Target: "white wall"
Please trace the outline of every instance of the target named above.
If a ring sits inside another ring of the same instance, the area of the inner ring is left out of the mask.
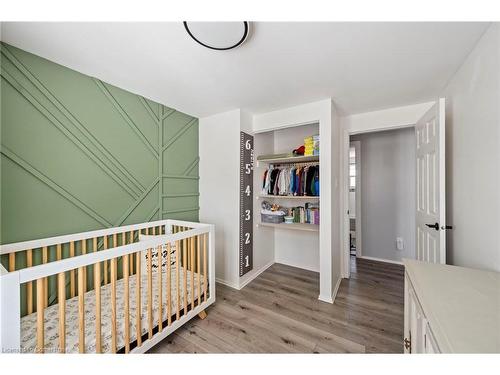
[[[456,265],[500,271],[500,243],[499,239],[500,219],[500,122],[499,114],[500,102],[499,90],[500,80],[500,25],[492,24],[444,90],[442,95],[446,97],[446,162],[447,194],[447,223],[455,227],[447,234],[447,262]]]
[[[331,191],[329,192],[331,199],[327,204],[332,213],[330,226],[331,230],[330,238],[331,254],[331,278],[332,296],[335,298],[343,276],[343,267],[345,255],[343,251],[343,239],[341,234],[343,226],[343,206],[341,202],[342,192],[340,188],[340,182],[343,177],[342,163],[343,159],[342,152],[342,145],[343,137],[341,129],[341,119],[333,102],[330,108],[330,117],[331,121],[330,126],[330,144],[331,154],[328,156],[331,162],[328,166],[330,176]],[[326,133],[324,128],[320,127],[321,132]],[[321,198],[323,195],[320,190]]]
[[[200,190],[200,211],[199,216],[200,222],[215,224],[215,240],[216,276],[217,280],[235,288],[239,287],[238,261],[239,253],[239,139],[241,115],[239,110],[227,112],[199,119],[199,148],[200,162],[199,166],[200,176],[199,186]]]
[[[216,277],[217,281],[235,288],[239,289],[274,262],[274,237],[272,232],[257,232],[254,225],[253,258],[253,270],[239,278],[239,208],[240,148],[240,130],[252,134],[253,117],[249,113],[238,109],[200,119],[199,129],[200,181],[200,221],[215,224],[216,258]],[[272,137],[256,139],[254,154],[267,153],[274,146]],[[254,215],[254,223],[258,223],[258,217]],[[259,192],[254,188],[254,196]],[[258,214],[259,210],[253,210]]]
[[[363,113],[346,116],[341,118],[342,128],[352,134],[376,131],[389,130],[397,128],[406,127],[415,125],[420,118],[430,109],[435,102],[434,101],[428,102],[416,104]]]
[[[276,262],[319,272],[319,234],[314,232],[281,230],[277,229],[274,234],[275,258]],[[304,137],[319,134],[319,128],[318,124],[310,124],[308,125],[298,126],[272,132],[274,135],[274,153],[280,153],[289,152],[303,144]],[[285,206],[290,207],[297,205],[304,205],[305,201],[284,200],[280,199],[279,203]]]
[[[401,129],[361,134],[351,137],[352,140],[360,141],[361,151],[361,197],[362,255],[369,257],[395,261],[400,261],[404,258],[415,258],[415,140],[414,127]],[[403,237],[405,247],[403,251],[396,250],[396,237]]]

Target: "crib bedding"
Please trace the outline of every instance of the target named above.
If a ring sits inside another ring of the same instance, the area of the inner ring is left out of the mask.
[[[66,353],[79,353],[78,295],[66,301],[65,311],[66,317]],[[107,353],[111,352],[112,337],[111,332],[111,284],[101,286],[101,338],[102,352]],[[58,305],[56,304],[45,309],[44,314],[45,336],[45,353],[57,352],[59,345],[59,330]],[[95,290],[85,293],[85,348],[87,353],[95,353]],[[125,330],[125,302],[124,279],[119,279],[116,284],[116,317],[117,325],[116,332],[117,350],[125,346],[124,334]],[[37,314],[34,313],[21,318],[21,349],[28,352],[36,347]],[[130,341],[134,341],[136,337],[136,294],[137,276],[132,274],[129,278]],[[141,277],[141,322],[142,334],[148,333],[147,286],[148,278],[144,273]],[[153,292],[153,303],[152,314],[154,327],[158,326],[159,311],[158,306],[158,273],[154,271],[152,276]],[[177,304],[176,265],[173,265],[170,272],[171,290],[171,315],[175,315]],[[167,308],[166,271],[162,272],[162,296],[163,307],[162,313],[163,321],[167,320]],[[179,270],[179,279],[180,311],[184,306],[184,270],[181,266]],[[203,277],[194,271],[194,299],[198,299],[198,280],[200,277],[201,293],[203,292]],[[191,271],[186,270],[187,284],[188,307],[190,307],[191,299]]]

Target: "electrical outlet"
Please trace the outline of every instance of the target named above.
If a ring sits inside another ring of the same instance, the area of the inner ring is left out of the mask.
[[[396,240],[396,247],[398,251],[403,251],[404,249],[404,241],[402,237],[397,237]]]

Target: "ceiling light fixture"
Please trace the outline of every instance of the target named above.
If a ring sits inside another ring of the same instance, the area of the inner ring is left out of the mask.
[[[192,39],[204,47],[214,50],[228,50],[236,48],[245,42],[249,34],[249,21],[239,22],[188,22],[184,21],[183,23],[186,30]]]

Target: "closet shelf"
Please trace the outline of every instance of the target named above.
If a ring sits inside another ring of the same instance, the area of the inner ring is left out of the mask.
[[[309,224],[298,223],[288,224],[282,223],[278,224],[268,223],[263,223],[261,222],[256,225],[258,226],[269,227],[281,229],[296,230],[315,232],[319,232],[319,225]]]
[[[262,162],[263,163],[273,164],[280,163],[289,163],[310,162],[319,162],[319,155],[314,155],[316,156],[300,156],[284,158],[259,159],[256,159],[258,163]]]
[[[320,199],[320,196],[289,196],[271,195],[260,195],[255,198],[260,199],[283,199],[302,200],[307,200],[316,201]]]

